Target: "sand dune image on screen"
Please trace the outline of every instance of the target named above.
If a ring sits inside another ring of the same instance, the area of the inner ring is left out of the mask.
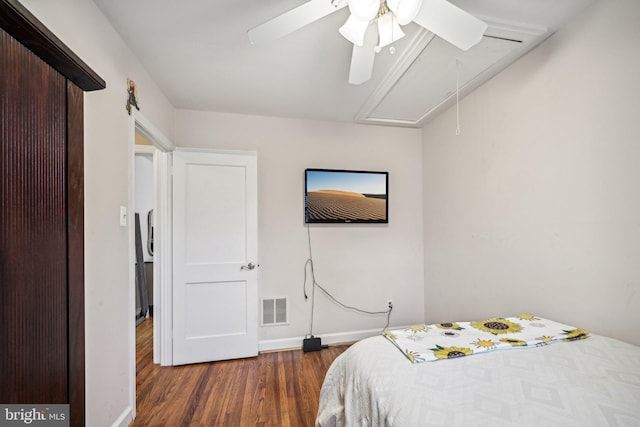
[[[386,219],[386,201],[384,198],[368,196],[359,193],[335,190],[318,190],[307,193],[308,218],[313,221],[348,219],[349,220],[365,220],[369,221]]]

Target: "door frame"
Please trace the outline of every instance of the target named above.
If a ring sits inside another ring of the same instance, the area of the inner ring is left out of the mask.
[[[128,313],[129,347],[129,375],[130,391],[129,402],[133,419],[136,417],[136,344],[135,297],[136,293],[135,274],[135,228],[133,222],[135,206],[134,200],[135,186],[135,154],[140,153],[152,153],[154,168],[154,203],[156,238],[154,242],[154,299],[153,362],[163,366],[172,366],[172,293],[171,220],[171,177],[172,151],[176,148],[172,141],[168,138],[139,111],[133,110],[129,118],[128,193],[128,219],[127,223],[129,255],[128,275],[129,279],[129,309]],[[142,135],[154,145],[152,147],[136,146],[135,141],[136,131]]]

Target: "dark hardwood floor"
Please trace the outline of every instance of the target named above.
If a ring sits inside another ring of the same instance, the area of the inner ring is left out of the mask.
[[[305,353],[301,350],[261,353],[259,357],[175,367],[162,367],[153,364],[152,318],[137,326],[137,417],[131,427],[158,426],[272,426],[282,427],[314,426],[320,390],[326,371],[333,360],[346,349],[348,345],[331,347],[320,351]]]

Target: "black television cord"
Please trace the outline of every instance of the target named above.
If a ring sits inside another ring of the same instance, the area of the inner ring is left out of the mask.
[[[315,277],[314,265],[312,253],[312,248],[310,230],[309,224],[307,224],[307,233],[308,241],[309,257],[306,261],[304,267],[304,271],[303,292],[305,300],[310,299],[306,291],[306,287],[308,279],[308,270],[312,281],[311,310],[310,333],[304,337],[307,338],[313,338],[314,305],[315,297],[315,287],[319,288],[329,299],[337,305],[345,309],[368,315],[387,315],[387,320],[385,326],[382,331],[386,330],[390,323],[390,316],[393,308],[391,307],[384,311],[370,311],[362,309],[342,303],[323,287],[317,281]]]

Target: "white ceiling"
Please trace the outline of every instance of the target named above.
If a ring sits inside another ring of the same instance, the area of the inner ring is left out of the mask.
[[[347,83],[352,45],[337,32],[350,12],[345,8],[278,40],[251,46],[246,31],[301,4],[301,0],[94,0],[176,108],[297,118],[419,127],[455,101],[457,84],[462,97],[549,36],[595,0],[449,0],[453,3],[488,23],[489,27],[483,41],[465,53],[412,23],[402,28],[407,37],[395,43],[395,55],[387,49],[376,55],[372,80],[358,86]]]

